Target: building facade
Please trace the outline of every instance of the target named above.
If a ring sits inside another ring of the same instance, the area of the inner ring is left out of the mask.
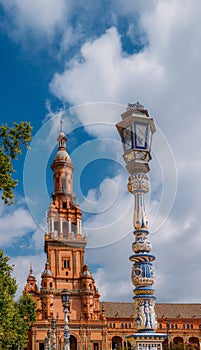
[[[135,333],[134,324],[134,303],[100,302],[100,295],[96,287],[94,279],[88,266],[85,262],[85,248],[87,240],[82,231],[82,213],[73,192],[73,165],[71,159],[66,150],[66,135],[61,131],[58,138],[58,150],[51,165],[54,181],[54,187],[47,215],[47,230],[44,247],[47,259],[41,278],[41,285],[39,290],[31,267],[23,293],[30,293],[37,304],[37,321],[32,327],[29,337],[28,350],[42,350],[46,348],[46,340],[55,349],[62,350],[64,343],[64,316],[61,295],[63,289],[67,289],[70,293],[69,317],[70,339],[70,350],[106,350],[122,348],[130,349],[131,345],[125,338]],[[200,348],[201,338],[201,304],[156,304],[156,312],[158,319],[158,332],[166,332],[168,336],[165,346],[186,347]],[[55,319],[56,323],[51,321]]]

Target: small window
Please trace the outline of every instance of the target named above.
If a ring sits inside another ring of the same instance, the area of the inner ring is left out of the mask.
[[[63,262],[63,268],[65,269],[69,269],[70,267],[70,260],[68,259],[64,259]]]
[[[67,203],[65,202],[62,203],[62,208],[65,209],[67,208]]]

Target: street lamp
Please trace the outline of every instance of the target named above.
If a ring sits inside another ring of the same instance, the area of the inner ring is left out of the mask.
[[[54,318],[52,318],[51,327],[52,325],[52,346],[53,350],[56,350],[56,319]]]
[[[63,289],[61,295],[62,302],[64,311],[64,345],[63,349],[66,350],[70,350],[70,338],[68,322],[68,316],[69,306],[70,294],[67,289]]]
[[[133,104],[129,103],[126,111],[121,115],[122,119],[116,126],[122,140],[124,153],[123,157],[125,161],[127,169],[130,175],[128,182],[128,191],[133,194],[135,199],[134,220],[133,224],[134,230],[135,241],[132,245],[132,249],[134,253],[130,258],[133,263],[131,276],[133,285],[135,286],[134,293],[134,303],[135,309],[134,325],[138,332],[126,338],[139,350],[153,349],[162,350],[162,343],[166,337],[166,335],[155,332],[157,328],[157,323],[155,311],[155,299],[153,285],[155,281],[155,276],[154,267],[152,263],[155,259],[154,255],[150,254],[152,247],[149,239],[148,220],[145,208],[144,199],[144,195],[149,192],[150,188],[149,179],[147,175],[150,169],[149,162],[151,159],[151,146],[152,136],[156,130],[154,122],[150,117],[148,111],[138,102]]]
[[[44,347],[45,350],[49,350],[48,347],[48,338],[46,336],[45,340]]]
[[[165,319],[166,324],[167,336],[167,340],[168,350],[169,348],[169,321],[167,316]]]
[[[47,334],[47,350],[51,350],[51,333],[50,329],[48,329]]]

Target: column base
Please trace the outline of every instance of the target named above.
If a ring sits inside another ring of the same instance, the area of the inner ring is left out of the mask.
[[[126,339],[133,345],[133,349],[140,350],[162,350],[163,346],[162,348],[163,341],[167,338],[167,335],[166,334],[158,333],[151,331],[152,332],[136,333],[130,336],[127,336]]]

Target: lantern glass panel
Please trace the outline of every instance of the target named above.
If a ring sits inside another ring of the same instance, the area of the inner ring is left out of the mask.
[[[68,303],[69,301],[70,296],[68,292],[63,292],[62,295],[62,302],[64,303]]]
[[[134,148],[143,150],[147,150],[149,147],[149,125],[148,123],[138,122],[134,122]]]
[[[132,137],[131,126],[127,126],[129,127],[123,129],[123,142],[125,150],[128,150],[132,148]]]

